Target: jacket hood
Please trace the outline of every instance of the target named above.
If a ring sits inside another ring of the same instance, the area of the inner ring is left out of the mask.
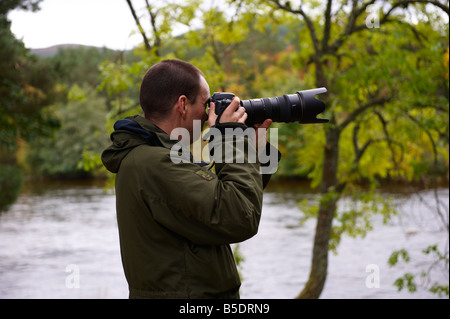
[[[113,144],[103,151],[101,158],[104,166],[112,173],[117,173],[122,161],[132,149],[143,144],[163,146],[163,144],[157,136],[162,134],[167,135],[167,134],[155,126],[150,122],[144,118],[138,115],[119,120],[114,125],[114,131],[110,137]]]

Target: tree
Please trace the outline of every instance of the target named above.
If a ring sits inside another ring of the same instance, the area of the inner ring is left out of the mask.
[[[36,10],[40,1],[29,1],[9,0],[1,3],[0,8],[0,84],[0,125],[2,129],[0,136],[0,153],[2,152],[2,161],[15,162],[14,156],[11,156],[5,152],[12,152],[16,149],[17,138],[29,139],[37,135],[45,133],[48,127],[54,126],[52,118],[43,113],[42,109],[53,101],[53,88],[54,82],[46,64],[29,55],[22,41],[16,39],[10,30],[10,22],[7,18],[7,13],[14,8],[19,8]]]
[[[317,211],[317,223],[314,241],[312,263],[308,281],[298,298],[318,298],[325,284],[330,243],[336,233],[345,229],[342,218],[339,227],[332,227],[339,199],[346,193],[355,194],[356,182],[367,180],[375,184],[376,178],[401,176],[410,179],[417,173],[411,166],[415,161],[410,156],[427,157],[431,146],[435,164],[444,157],[448,143],[448,92],[448,81],[442,79],[442,58],[447,45],[448,27],[440,18],[440,13],[424,5],[431,4],[448,14],[448,6],[438,1],[391,1],[387,2],[369,1],[328,1],[323,5],[313,1],[303,1],[296,5],[289,1],[271,0],[272,9],[288,12],[302,19],[307,26],[308,36],[302,35],[303,44],[300,52],[292,59],[314,74],[314,86],[327,87],[329,92],[325,99],[328,105],[327,114],[331,124],[324,126],[322,166],[314,165],[313,177],[320,188],[322,195]],[[407,143],[414,144],[415,156],[405,149]],[[359,212],[353,210],[353,216],[345,216],[354,222]],[[419,18],[419,23],[413,24],[410,18]],[[435,25],[439,23],[444,28],[441,33]],[[409,18],[407,9],[414,11]],[[373,28],[374,24],[379,22],[379,27]]]
[[[97,172],[96,167],[89,170],[91,159],[95,159],[107,142],[109,137],[103,124],[107,114],[108,101],[105,92],[100,92],[96,90],[100,82],[100,74],[99,65],[106,59],[113,59],[123,56],[123,52],[117,52],[103,48],[87,47],[82,46],[73,48],[61,48],[53,56],[37,59],[48,67],[46,74],[51,74],[52,79],[57,83],[57,95],[52,106],[47,108],[59,123],[58,129],[44,136],[39,136],[26,147],[26,165],[27,173],[33,176],[42,176],[54,178],[67,178],[90,177]]]
[[[53,80],[46,64],[30,56],[22,41],[16,39],[10,30],[10,21],[6,18],[9,11],[18,8],[29,10],[37,10],[40,0],[8,0],[0,2],[0,128],[0,190],[2,194],[2,199],[0,203],[0,210],[13,202],[17,197],[23,181],[21,170],[17,166],[16,152],[18,143],[23,140],[30,140],[37,136],[48,133],[56,124],[51,115],[43,111],[44,107],[52,103],[53,97]]]
[[[68,101],[60,101],[55,109],[55,114],[58,118],[60,122],[60,128],[49,137],[43,137],[37,138],[29,148],[28,155],[28,161],[34,173],[48,177],[59,178],[73,178],[88,177],[96,171],[89,171],[83,167],[88,162],[83,158],[93,154],[100,154],[103,149],[108,145],[109,141],[105,126],[103,124],[107,114],[105,98],[102,97],[93,89],[84,84],[84,88],[74,84],[68,94]]]
[[[145,12],[144,17],[147,16],[147,21],[150,28],[150,35],[145,31],[144,24],[136,9],[131,0],[126,0],[131,13],[134,19],[139,32],[142,36],[145,49],[147,52],[156,56],[160,56],[161,54],[160,50],[163,43],[165,41],[172,36],[173,29],[177,24],[188,25],[191,21],[198,6],[199,2],[191,0],[189,1],[184,1],[182,5],[178,2],[165,1],[162,3],[154,3],[150,4],[149,0],[145,0]]]
[[[167,0],[162,3],[154,4],[146,0],[142,15],[140,9],[136,9],[131,0],[126,0],[131,13],[136,23],[137,28],[143,39],[144,47],[138,47],[133,50],[134,57],[133,61],[129,62],[123,59],[119,59],[115,61],[106,60],[100,65],[100,69],[102,81],[99,86],[99,89],[105,91],[111,101],[111,108],[108,121],[108,127],[112,127],[111,123],[120,118],[129,115],[138,113],[140,108],[138,100],[138,92],[142,78],[150,66],[165,58],[175,58],[177,55],[178,46],[174,44],[173,32],[177,25],[186,26],[190,24],[199,5],[198,1],[185,1],[181,4],[176,1],[171,1]],[[145,25],[149,26],[150,32],[146,32]],[[142,19],[147,16],[146,20]]]
[[[39,3],[43,1],[41,0],[3,0],[0,5],[0,16],[2,16],[6,17],[7,13],[11,10],[18,9],[26,10],[35,11],[39,10]]]

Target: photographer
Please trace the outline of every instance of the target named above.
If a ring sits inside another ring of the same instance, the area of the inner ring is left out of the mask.
[[[257,234],[261,214],[263,190],[263,177],[260,173],[260,162],[252,163],[247,160],[247,153],[258,144],[246,135],[244,138],[244,163],[216,160],[215,173],[206,167],[190,162],[172,163],[170,154],[177,137],[170,134],[177,128],[184,128],[190,133],[191,143],[199,137],[193,135],[193,120],[200,120],[223,131],[227,128],[244,128],[247,115],[238,98],[234,98],[217,121],[213,102],[207,114],[206,110],[210,97],[210,91],[204,75],[198,68],[186,62],[177,60],[164,60],[151,67],[144,77],[140,92],[140,101],[145,117],[135,116],[116,122],[111,138],[113,144],[102,153],[102,161],[107,169],[116,174],[116,207],[123,267],[129,286],[130,298],[239,298],[240,280],[229,244],[243,241]],[[272,121],[266,120],[259,127],[267,130]],[[234,143],[224,138],[211,143]]]

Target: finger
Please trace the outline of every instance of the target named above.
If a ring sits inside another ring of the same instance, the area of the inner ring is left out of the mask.
[[[215,125],[216,120],[218,116],[217,115],[215,112],[215,104],[212,102],[211,101],[208,116],[208,123],[210,127],[214,125]]]
[[[234,97],[232,101],[228,107],[224,110],[223,115],[227,116],[227,117],[232,115],[238,108],[240,104],[240,100],[238,97]]]
[[[266,119],[259,127],[261,128],[268,129],[271,125],[273,121],[270,119]]]
[[[272,123],[273,121],[270,119],[266,119],[263,123],[255,124],[252,126],[256,129],[261,128],[268,129]]]
[[[248,115],[247,113],[243,113],[242,117],[241,115],[240,118],[238,120],[239,123],[245,124],[246,118],[247,120]]]
[[[240,106],[235,112],[237,115],[237,116],[241,117],[246,111],[245,108]]]
[[[239,108],[233,113],[233,120],[237,122],[240,122],[241,118],[245,115],[243,114],[247,115],[246,112],[245,108],[241,107],[237,107]]]

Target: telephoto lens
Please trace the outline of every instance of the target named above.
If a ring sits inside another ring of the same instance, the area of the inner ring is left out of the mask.
[[[248,117],[245,125],[250,126],[264,122],[267,119],[271,119],[275,122],[298,122],[303,124],[312,123],[328,123],[328,119],[317,118],[317,115],[321,113],[325,110],[325,103],[315,98],[316,95],[326,93],[327,88],[318,88],[309,90],[299,91],[294,94],[286,94],[282,96],[245,100],[240,101],[241,106],[245,108]],[[215,103],[216,114],[220,116],[224,109],[230,104],[234,94],[218,92],[213,94],[210,101]]]

